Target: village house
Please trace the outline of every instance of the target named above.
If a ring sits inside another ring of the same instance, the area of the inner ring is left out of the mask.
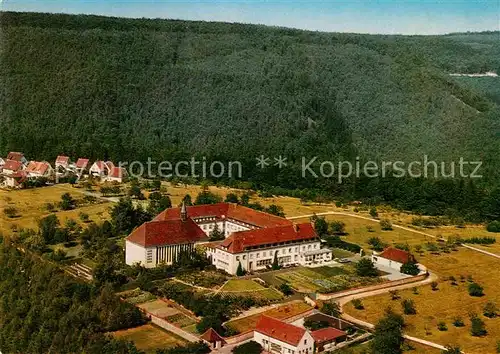
[[[12,160],[6,160],[2,170],[2,174],[7,176],[15,173],[24,169],[24,165],[20,161]]]
[[[326,351],[333,351],[338,344],[343,342],[347,340],[347,333],[341,330],[331,327],[327,327],[311,332],[311,334],[315,343],[315,352],[320,353]]]
[[[103,181],[114,182],[122,183],[124,180],[128,175],[128,174],[125,168],[115,167],[111,167],[110,171],[109,172],[103,179]]]
[[[27,165],[28,161],[25,157],[23,153],[19,152],[9,152],[7,156],[6,160],[10,160],[19,162],[23,164],[23,165]]]
[[[104,161],[98,160],[93,163],[89,170],[91,176],[98,177],[100,178],[105,176],[107,172],[107,167]]]
[[[67,171],[70,167],[70,159],[68,156],[58,155],[55,162],[55,169],[58,173]]]
[[[212,328],[209,328],[208,330],[203,333],[200,337],[200,338],[206,342],[207,342],[211,349],[219,349],[228,343]]]
[[[5,165],[5,161],[4,159],[0,157],[0,171],[1,173],[4,165]]]
[[[29,179],[40,178],[42,177],[49,178],[53,176],[54,171],[52,167],[48,162],[44,161],[40,162],[36,161],[30,161],[28,165],[25,170]]]
[[[262,315],[258,321],[254,331],[253,340],[260,344],[264,350],[271,353],[288,354],[314,354],[314,338],[306,329],[263,315]]]
[[[215,266],[231,274],[236,274],[239,264],[245,271],[258,271],[271,266],[275,257],[281,266],[302,265],[321,265],[332,261],[331,249],[321,248],[321,242],[312,225],[308,223],[296,225],[286,219],[239,205],[230,203],[211,204],[167,209],[158,215],[150,222],[143,224],[129,235],[126,240],[126,264],[139,263],[147,267],[154,267],[162,263],[171,264],[181,250],[194,250],[195,246],[203,244],[207,255]],[[217,228],[226,240],[208,244],[209,237]]]
[[[74,165],[74,171],[80,175],[84,173],[87,169],[89,163],[89,159],[82,158],[78,158],[77,162]]]
[[[376,267],[377,266],[388,267],[400,271],[402,265],[409,262],[413,262],[416,263],[415,257],[410,253],[406,251],[394,248],[389,247],[380,253],[374,253],[372,256],[372,261]]]

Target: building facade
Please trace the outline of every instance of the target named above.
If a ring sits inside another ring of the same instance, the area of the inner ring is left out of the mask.
[[[406,263],[411,262],[416,263],[414,256],[410,253],[406,251],[394,248],[389,247],[380,253],[374,253],[372,256],[372,261],[375,266],[379,266],[388,267],[400,271],[402,265]]]
[[[283,218],[231,203],[219,203],[210,205],[202,205],[167,209],[158,215],[150,222],[143,224],[129,235],[126,240],[126,264],[139,263],[147,267],[154,267],[160,264],[171,264],[182,251],[193,252],[196,246],[204,244],[206,254],[217,268],[225,271],[230,274],[236,274],[239,264],[247,271],[255,271],[264,269],[272,264],[276,256],[281,266],[322,264],[332,261],[331,250],[321,248],[320,240],[310,223],[297,225]],[[208,243],[210,237],[216,228],[225,237],[224,241]]]

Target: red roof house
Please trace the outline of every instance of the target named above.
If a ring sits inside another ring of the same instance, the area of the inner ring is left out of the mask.
[[[292,225],[293,223],[287,219],[263,212],[252,209],[247,207],[232,203],[218,203],[216,204],[202,205],[188,206],[187,211],[190,217],[196,220],[203,219],[214,219],[218,220],[227,219],[233,219],[244,223],[251,227],[258,227],[263,228],[277,226]],[[177,218],[181,208],[169,208],[164,211],[155,217],[154,220],[167,220],[171,218]]]
[[[412,262],[416,262],[414,256],[410,253],[406,251],[395,248],[390,247],[385,249],[382,253],[378,254],[377,257],[385,258],[385,259],[404,264],[405,263]]]
[[[212,327],[207,330],[199,337],[209,343],[212,349],[218,349],[222,347],[222,346],[226,344],[226,342]]]
[[[218,247],[230,253],[240,253],[253,247],[261,246],[291,241],[313,240],[319,238],[311,223],[304,223],[295,225],[279,226],[268,228],[250,230],[246,231],[234,232],[219,245]]]
[[[48,177],[50,176],[52,172],[52,168],[50,164],[48,162],[44,161],[40,162],[34,161],[30,161],[25,171],[26,171],[28,177]]]
[[[107,170],[106,166],[104,161],[98,160],[99,161],[95,161],[90,168],[90,173],[94,176],[104,176]]]
[[[81,171],[86,169],[88,165],[89,161],[89,159],[82,158],[78,158],[78,159],[75,165],[76,169]]]
[[[23,153],[19,152],[9,152],[7,156],[7,160],[11,160],[23,163],[24,164],[28,163]]]
[[[66,168],[69,167],[70,160],[68,156],[58,155],[55,162],[55,167],[57,168],[61,166],[62,167]]]
[[[327,327],[311,332],[311,333],[316,345],[317,351],[320,352],[326,349],[325,347],[347,340],[347,333],[341,330],[331,327]]]
[[[254,340],[263,346],[264,350],[269,351],[278,351],[278,347],[281,348],[285,347],[286,349],[293,350],[296,352],[309,353],[313,353],[314,344],[314,340],[309,332],[304,329],[268,316],[262,315],[258,321],[254,333]]]
[[[9,175],[21,170],[22,170],[23,166],[22,162],[14,160],[6,160],[4,165],[3,166],[2,174]]]

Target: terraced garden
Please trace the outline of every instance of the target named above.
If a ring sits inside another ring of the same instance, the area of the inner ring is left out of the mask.
[[[272,287],[267,288],[254,280],[248,279],[231,279],[219,290],[219,294],[226,296],[240,296],[251,297],[257,300],[261,300],[278,301],[284,298],[282,293]]]

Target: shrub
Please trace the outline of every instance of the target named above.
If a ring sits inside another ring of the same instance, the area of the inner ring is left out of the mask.
[[[484,316],[488,317],[489,318],[493,318],[497,316],[498,314],[498,309],[495,303],[491,301],[488,301],[485,305],[483,311]]]
[[[465,324],[462,318],[461,317],[457,317],[453,320],[452,324],[456,327],[464,327],[465,325]]]
[[[374,226],[368,225],[366,227],[367,232],[373,232],[376,230],[372,227]]]
[[[492,237],[471,237],[473,238],[464,239],[463,238],[462,243],[474,244],[478,244],[487,245],[496,243],[496,238]]]
[[[242,266],[240,261],[238,264],[238,265],[236,273],[237,276],[241,276],[245,275],[245,271],[244,271]]]
[[[378,217],[378,213],[375,207],[373,207],[371,208],[369,213],[372,218],[376,218]]]
[[[380,225],[382,230],[384,230],[388,231],[393,229],[391,221],[387,219],[384,219],[380,221]]]
[[[500,233],[500,221],[496,220],[498,221],[492,221],[486,225],[486,228],[488,232]]]
[[[316,321],[309,319],[308,319],[304,321],[304,327],[312,331],[318,330],[320,329],[329,327],[329,322],[327,321]]]
[[[355,309],[360,310],[364,309],[364,305],[363,305],[361,300],[359,299],[356,299],[352,300],[352,303]]]
[[[287,283],[283,283],[279,286],[279,290],[285,295],[288,296],[293,294],[294,292],[291,286]]]
[[[17,214],[17,209],[14,207],[6,207],[4,210],[4,214],[9,218],[14,218],[19,215]]]
[[[447,345],[443,351],[440,353],[445,354],[461,354],[462,352],[460,347],[458,346],[453,346]]]
[[[438,330],[441,331],[447,331],[448,329],[448,328],[445,322],[439,322],[437,326]]]
[[[385,245],[381,240],[380,238],[376,237],[372,237],[368,240],[368,244],[372,247],[371,248],[376,251],[381,251],[384,249]]]
[[[415,262],[407,262],[401,266],[400,271],[401,273],[415,276],[419,274],[420,270],[418,266]]]
[[[88,214],[83,212],[80,212],[79,215],[80,220],[85,223],[91,222],[90,221],[90,219]]]
[[[479,297],[484,296],[483,287],[478,284],[474,282],[472,283],[470,283],[468,287],[468,291],[470,296]]]
[[[400,298],[399,294],[397,290],[390,290],[389,293],[391,296],[391,300],[396,300],[400,299]]]
[[[417,287],[414,287],[412,288],[413,294],[418,295],[419,293],[419,291]]]
[[[356,272],[358,276],[367,277],[374,277],[378,276],[378,272],[373,263],[370,259],[364,258],[363,257],[356,265]]]
[[[483,336],[487,334],[487,330],[486,330],[484,322],[476,315],[478,314],[473,314],[470,316],[471,324],[471,335],[474,336]]]
[[[45,205],[45,209],[50,212],[53,212],[55,209],[55,205],[52,203],[46,203]]]
[[[434,282],[431,282],[431,288],[433,291],[437,291],[438,289],[438,283],[436,281],[432,281]]]
[[[247,342],[236,347],[232,350],[232,354],[260,354],[263,350],[262,346],[258,343],[257,342],[252,340],[252,341]]]
[[[409,299],[406,299],[401,302],[404,314],[407,315],[412,315],[416,314],[416,311],[415,306],[413,300]]]

